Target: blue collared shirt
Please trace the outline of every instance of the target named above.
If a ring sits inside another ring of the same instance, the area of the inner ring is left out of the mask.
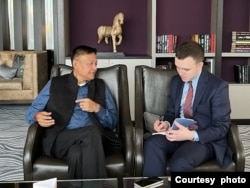
[[[101,106],[99,112],[96,113],[96,115],[103,127],[115,128],[117,124],[118,119],[118,115],[117,108],[112,97],[110,92],[108,88],[106,86],[105,92],[105,96],[106,108],[105,108]],[[47,84],[44,87],[28,109],[25,116],[25,120],[30,124],[34,123],[36,121],[35,119],[35,115],[37,112],[44,111],[44,109],[49,99],[49,92],[51,84],[51,80],[49,80]],[[83,127],[87,125],[93,125],[93,124],[89,116],[88,117],[88,112],[81,110],[79,105],[80,104],[76,103],[74,108],[74,112],[68,125],[67,126],[68,129],[78,128],[79,127]],[[83,98],[87,98],[88,90],[88,81],[86,84],[78,87],[78,90],[77,99]]]

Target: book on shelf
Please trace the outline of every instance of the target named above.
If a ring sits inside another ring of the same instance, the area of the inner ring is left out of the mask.
[[[232,49],[239,48],[239,49],[244,48],[250,48],[250,44],[246,43],[232,43],[231,46]]]
[[[171,34],[165,34],[163,35],[157,35],[156,40],[156,53],[174,53],[175,51],[177,40],[177,35]]]
[[[250,40],[250,32],[246,31],[232,31],[232,41],[241,41]]]
[[[233,53],[250,53],[250,48],[232,48],[231,51]]]
[[[250,83],[250,65],[235,65],[233,66],[234,72],[234,78],[235,82],[240,83]]]
[[[238,37],[234,36],[236,37],[232,36],[232,41],[240,41],[238,42],[243,41],[249,41],[250,40],[250,36],[242,36]]]
[[[238,32],[234,31],[233,30],[232,35],[231,52],[234,53],[250,53],[250,32]]]
[[[241,44],[239,45],[248,44],[249,45],[250,44],[250,40],[242,40],[238,41],[240,40],[236,40],[231,42],[234,44],[239,44],[237,45]]]
[[[216,39],[215,34],[195,34],[191,35],[191,40],[195,41],[201,45],[204,50],[205,53],[214,53],[215,51],[215,43]]]
[[[210,41],[211,39],[210,44],[210,51],[211,53],[215,53],[215,47],[216,39],[216,35],[213,33],[212,32],[210,39],[211,37]]]
[[[232,34],[250,34],[250,31],[232,31]]]
[[[153,177],[155,176],[151,177],[145,178],[139,180],[139,181],[134,182],[134,187],[137,188],[155,188],[160,186],[163,185],[164,182],[163,179],[162,179],[158,177]]]

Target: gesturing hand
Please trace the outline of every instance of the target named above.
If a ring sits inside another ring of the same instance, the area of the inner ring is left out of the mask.
[[[49,127],[53,125],[54,125],[55,122],[53,118],[52,120],[51,112],[41,111],[43,112],[40,112],[36,113],[35,118],[37,122],[38,122],[40,126],[45,127]]]
[[[98,112],[100,109],[100,105],[94,101],[88,98],[84,98],[82,99],[78,99],[77,98],[76,103],[79,103],[80,108],[84,111],[91,112]]]

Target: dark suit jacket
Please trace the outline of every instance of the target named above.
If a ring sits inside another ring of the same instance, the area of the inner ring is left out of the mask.
[[[212,145],[215,152],[217,161],[219,165],[223,168],[228,166],[232,159],[232,152],[227,143],[226,136],[231,122],[230,116],[231,110],[229,96],[229,88],[228,83],[219,78],[214,75],[203,69],[200,76],[198,83],[194,100],[193,105],[193,117],[198,123],[198,128],[197,132],[199,137],[200,143],[202,144],[210,142]],[[165,120],[169,121],[172,124],[175,118],[179,116],[181,99],[184,83],[181,79],[179,75],[175,75],[172,80],[170,87],[170,91],[167,109],[165,116]]]

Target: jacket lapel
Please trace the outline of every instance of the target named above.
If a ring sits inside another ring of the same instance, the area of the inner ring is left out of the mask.
[[[193,113],[194,115],[197,108],[198,104],[199,104],[202,97],[206,91],[208,83],[208,73],[206,71],[202,70],[200,77],[198,81],[197,89],[196,90],[195,96],[193,104]]]
[[[180,78],[179,81],[177,83],[176,88],[177,100],[175,102],[175,115],[176,117],[179,116],[180,112],[180,107],[182,95],[183,91],[184,83]]]

